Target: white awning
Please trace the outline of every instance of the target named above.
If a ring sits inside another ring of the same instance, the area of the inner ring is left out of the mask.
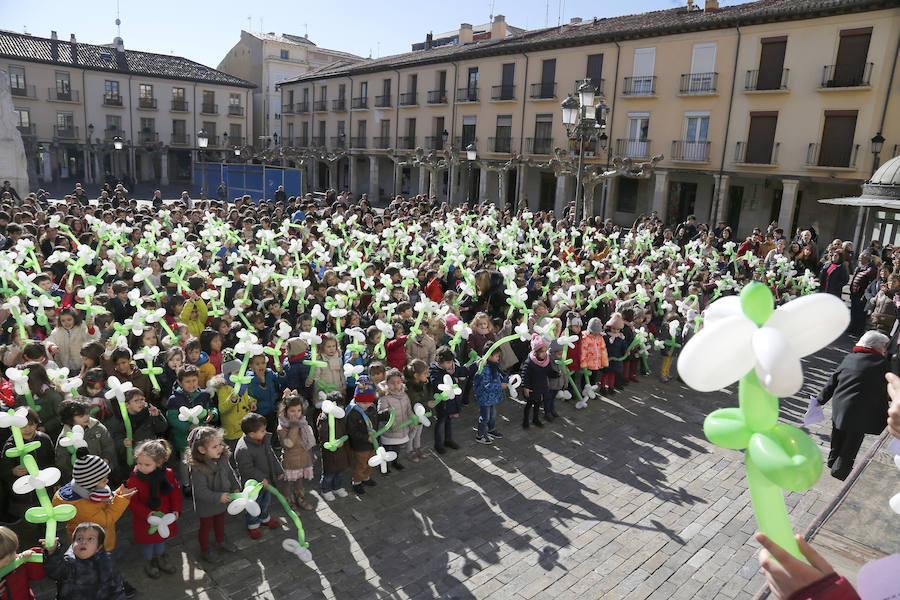
[[[895,199],[860,196],[858,197],[853,197],[822,199],[818,200],[819,203],[837,205],[863,207],[875,207],[896,210],[900,210],[900,199],[896,200]]]

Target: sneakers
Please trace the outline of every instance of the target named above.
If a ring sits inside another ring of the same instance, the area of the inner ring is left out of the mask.
[[[396,460],[394,460],[391,464],[396,470],[401,471],[405,469],[405,466],[400,463]]]
[[[452,449],[457,450],[461,447],[454,441],[452,440],[448,440],[446,441],[445,442],[445,446]]]
[[[367,480],[362,481],[362,485],[371,487],[375,487],[377,484],[376,482],[370,479],[365,479]]]
[[[477,443],[489,445],[492,444],[492,440],[487,436],[486,435],[482,436],[477,436],[476,434],[475,439]]]
[[[279,522],[273,518],[271,518],[268,520],[260,523],[263,525],[269,528],[273,529],[277,529],[281,527],[281,526],[280,522]]]
[[[409,461],[414,463],[418,463],[420,459],[419,459],[417,454],[414,452],[408,452],[407,457]]]
[[[223,559],[216,553],[212,550],[210,550],[201,553],[201,559],[206,562],[213,564],[221,563]],[[258,533],[258,529],[254,529],[250,532],[255,531]]]
[[[360,484],[354,484],[353,483],[352,488],[357,495],[362,495],[366,493],[365,488],[362,483],[358,483]]]
[[[238,547],[234,544],[226,540],[224,541],[216,543],[217,548],[225,552],[234,553],[238,551]]]
[[[253,539],[257,539],[261,538],[261,533],[258,527],[254,527],[256,528],[248,528],[248,532],[250,537]]]
[[[492,430],[487,433],[493,438],[504,438],[503,434],[496,430]]]
[[[159,578],[161,575],[160,571],[156,564],[157,562],[155,556],[145,563],[144,570],[145,574],[149,577],[155,579]]]
[[[167,554],[163,553],[156,556],[156,564],[159,570],[167,574],[173,574],[177,571],[176,567],[169,562]]]
[[[127,581],[123,579],[123,587],[125,594],[126,599],[130,600],[134,598],[137,593],[137,589],[133,586]]]
[[[349,495],[347,491],[343,488],[339,488],[335,490],[334,489],[334,494],[338,497],[343,498],[347,497]]]
[[[335,500],[335,496],[333,492],[329,491],[322,494],[322,498],[327,501],[330,502]]]

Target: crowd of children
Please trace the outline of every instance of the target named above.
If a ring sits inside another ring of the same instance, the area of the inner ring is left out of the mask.
[[[386,473],[459,449],[466,435],[487,446],[503,438],[503,423],[521,417],[521,427],[542,427],[560,417],[558,401],[578,398],[578,409],[596,396],[613,394],[647,374],[647,354],[660,351],[664,384],[672,380],[671,365],[681,343],[695,331],[706,302],[752,278],[765,279],[786,295],[805,284],[785,262],[772,272],[739,265],[727,252],[709,254],[701,242],[658,242],[655,226],[625,233],[585,221],[578,229],[547,214],[501,213],[484,206],[472,212],[410,201],[376,213],[365,202],[351,207],[341,199],[323,209],[310,200],[282,205],[204,202],[189,211],[176,204],[168,210],[79,205],[41,205],[31,198],[0,213],[1,268],[17,269],[29,279],[12,291],[3,277],[4,298],[21,300],[0,307],[0,355],[7,370],[0,397],[9,406],[29,407],[22,439],[41,443],[33,455],[40,468],[55,466],[64,473],[52,503],[74,505],[78,513],[66,525],[70,548],[45,550],[44,569],[58,582],[61,598],[131,598],[135,589],[118,575],[110,554],[116,546],[117,520],[130,511],[133,535],[151,579],[176,572],[165,542],[177,534],[185,501],[199,521],[200,559],[213,564],[237,547],[225,538],[226,507],[249,479],[262,482],[257,514],[244,514],[247,535],[257,540],[263,528],[281,527],[270,511],[272,485],[283,490],[294,510],[311,511],[310,487],[329,503],[353,494],[361,498],[375,486],[370,462],[378,447],[397,454]],[[27,546],[38,545],[40,533],[22,518],[34,499],[11,492],[25,468],[4,453],[0,460],[0,516]],[[0,527],[0,553],[19,546],[12,531]],[[34,574],[21,568],[6,577],[6,586],[19,586]],[[326,399],[346,413],[333,424],[321,407]],[[417,406],[428,410],[430,434],[416,414]],[[159,515],[170,516],[165,529],[147,524]],[[80,448],[58,442],[75,436],[84,440]]]

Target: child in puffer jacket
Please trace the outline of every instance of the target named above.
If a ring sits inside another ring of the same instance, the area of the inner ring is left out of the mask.
[[[496,428],[497,405],[501,402],[509,379],[507,375],[501,371],[499,364],[501,352],[498,347],[488,358],[482,370],[473,376],[473,387],[475,399],[478,403],[480,411],[477,428],[476,441],[483,444],[490,444],[497,438],[504,437]]]
[[[109,552],[104,548],[105,530],[99,524],[91,522],[82,522],[75,529],[72,536],[72,543],[68,550],[61,552],[58,538],[50,550],[44,549],[43,563],[46,574],[57,582],[57,598],[67,600],[125,600],[126,596],[122,577]]]
[[[387,371],[385,381],[382,385],[382,391],[377,404],[378,411],[382,420],[387,420],[392,409],[394,413],[394,420],[391,428],[381,436],[380,443],[388,450],[395,451],[399,456],[408,443],[410,431],[414,427],[410,425],[401,426],[411,417],[412,409],[409,397],[404,388],[402,373],[397,368],[392,368]],[[400,472],[406,467],[396,459],[390,464]]]
[[[310,451],[316,444],[314,433],[304,414],[305,400],[293,390],[285,390],[283,399],[278,412],[278,427],[277,432],[283,451],[282,460],[287,486],[287,497],[294,507],[310,511],[314,507],[305,499],[303,480],[313,480],[313,459]]]

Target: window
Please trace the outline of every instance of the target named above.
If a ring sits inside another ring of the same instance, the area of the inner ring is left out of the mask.
[[[141,131],[142,133],[155,132],[155,118],[140,118]]]
[[[758,75],[755,90],[773,90],[782,88],[784,59],[786,50],[787,36],[763,38],[761,44]]]
[[[240,106],[241,104],[241,95],[239,94],[235,94],[231,93],[229,97],[229,102],[230,106]]]
[[[603,54],[596,54],[587,56],[586,78],[591,80],[592,85],[598,90],[600,89],[602,78]]]
[[[392,96],[391,95],[391,87],[392,80],[390,79],[384,79],[383,82],[383,96],[388,97]]]
[[[514,85],[515,63],[504,63],[502,67],[501,83],[499,97],[495,99],[504,100],[512,100],[514,97]]]
[[[360,97],[365,100],[368,96],[368,90],[367,83],[368,82],[364,81],[360,83]]]
[[[14,110],[16,114],[16,123],[17,127],[26,128],[30,128],[30,113],[28,109],[15,108]]]
[[[464,150],[469,144],[476,143],[476,115],[464,115],[462,119],[462,133],[461,145]]]
[[[693,45],[691,68],[687,90],[687,93],[708,93],[714,91],[715,87],[714,81],[715,75],[715,64],[717,45],[716,41],[711,43],[697,43]]]
[[[182,119],[177,119],[172,121],[173,127],[172,126],[173,137],[179,138],[183,139],[186,135],[186,121]]]
[[[121,116],[115,115],[106,115],[105,119],[106,121],[106,129],[111,132],[122,132],[122,123]]]
[[[241,124],[230,124],[229,129],[229,137],[232,145],[242,145],[243,142],[241,133],[242,129]]]
[[[840,41],[832,76],[826,83],[826,87],[849,87],[867,85],[870,73],[866,63],[872,31],[872,27],[844,31],[840,31]]]
[[[319,121],[319,136],[320,140],[324,140],[326,132],[326,121]]]
[[[648,151],[649,113],[629,113],[628,120],[625,144],[622,154],[627,157],[638,158],[646,158]]]
[[[327,101],[327,86],[324,86],[320,88],[320,98],[323,103]]]
[[[338,93],[338,99],[343,100],[346,98],[346,84],[339,84]]]
[[[26,88],[25,71],[23,67],[9,65],[9,82],[14,95],[24,95]]]
[[[684,143],[681,155],[682,160],[699,161],[703,161],[707,160],[709,118],[708,114],[689,114],[686,117],[686,125]]]
[[[509,153],[511,144],[512,115],[498,115],[496,125],[495,138],[492,150],[495,152],[500,152]]]
[[[57,100],[72,100],[70,77],[70,74],[67,72],[56,71],[55,75],[56,97]]]
[[[753,164],[771,164],[778,117],[778,111],[750,112],[750,121],[745,162]]]
[[[654,91],[655,48],[655,47],[635,49],[634,55],[633,74],[630,90],[626,83],[625,93],[633,95],[652,95]]]
[[[216,122],[212,122],[204,121],[202,124],[202,128],[206,131],[209,141],[209,145],[216,145],[217,141],[216,128]]]
[[[74,118],[72,112],[57,112],[56,123],[56,135],[63,137],[74,137]]]
[[[172,88],[172,101],[179,101],[183,102],[185,98],[185,88],[178,87],[176,88]]]
[[[478,85],[478,67],[471,67],[468,69],[467,86],[468,90],[472,93],[477,89]]]
[[[213,114],[217,113],[217,107],[215,104],[215,92],[213,91],[204,90],[202,93],[202,101],[201,112],[208,114]],[[212,135],[210,135],[210,139],[212,139]]]
[[[381,126],[380,137],[387,141],[390,137],[390,119],[385,119],[380,122]]]
[[[303,91],[303,104],[308,104],[309,100],[309,88],[304,88]]]
[[[553,114],[537,114],[535,118],[534,140],[532,150],[535,154],[548,154],[551,152],[553,140],[552,139]]]
[[[555,81],[556,59],[547,59],[542,61],[541,81],[539,85],[538,93],[534,97],[543,98],[553,98],[555,95]]]
[[[446,92],[446,86],[447,72],[446,70],[442,70],[437,72],[437,90],[442,92]]]
[[[284,60],[288,60],[289,58],[289,50],[284,49],[280,49],[280,58]]]
[[[117,99],[120,97],[119,92],[119,82],[117,81],[105,80],[105,97],[108,99]]]
[[[825,112],[825,117],[817,166],[842,167],[850,167],[853,156],[853,145],[857,115],[857,110],[834,110]]]
[[[360,139],[365,139],[366,135],[367,135],[366,130],[367,126],[365,120],[361,120],[357,122],[357,134]]]
[[[139,84],[139,98],[144,99],[153,99],[153,86],[149,84]]]

